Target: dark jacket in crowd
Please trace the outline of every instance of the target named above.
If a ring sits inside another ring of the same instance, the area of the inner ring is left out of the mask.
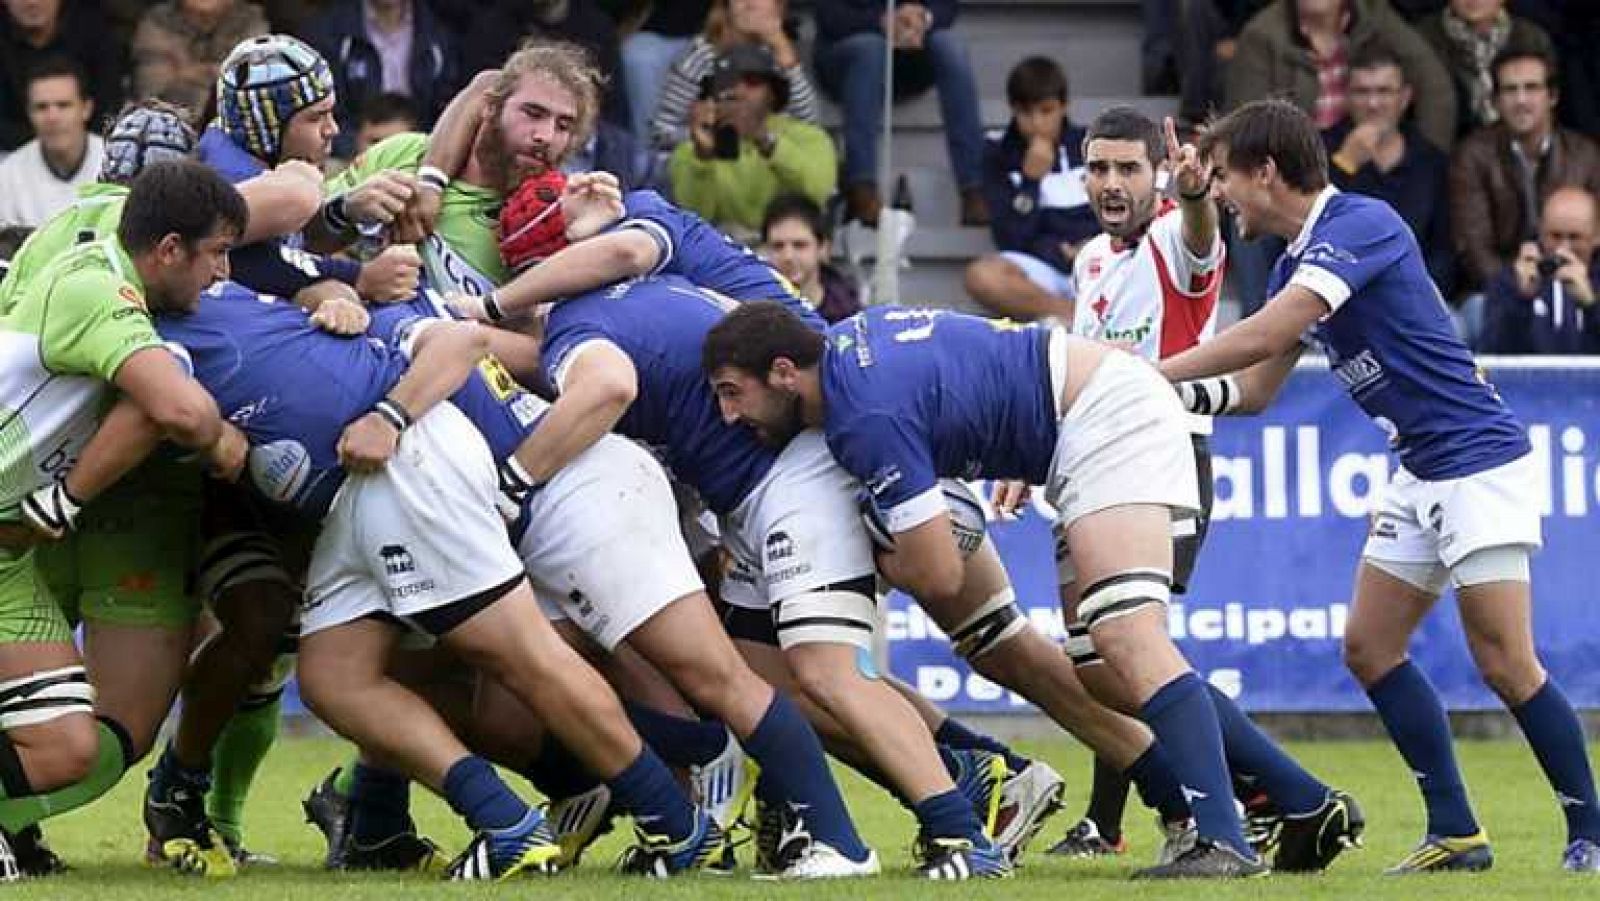
[[[8,13],[0,12],[0,151],[12,151],[34,137],[27,113],[27,79],[32,69],[45,59],[59,56],[68,58],[82,68],[87,78],[87,90],[95,104],[90,131],[99,132],[101,121],[118,114],[124,95],[124,80],[129,70],[125,47],[107,27],[95,5],[81,0],[63,0],[60,10],[60,23],[54,39],[43,48],[36,48],[25,41]]]
[[[882,19],[886,8],[884,0],[816,0],[814,7],[819,39],[825,43],[831,43],[857,33],[882,30]],[[954,0],[916,0],[933,14],[932,30],[948,28],[955,22],[958,3]],[[905,0],[895,0],[897,7]]]
[[[341,0],[315,22],[309,37],[314,47],[326,58],[334,74],[338,99],[337,112],[341,133],[335,140],[335,153],[345,158],[353,154],[360,114],[366,103],[384,92],[382,62],[378,51],[368,36],[362,0]],[[439,23],[427,0],[412,0],[412,41],[409,65],[410,97],[419,117],[419,130],[428,131],[464,81],[456,35]]]
[[[1465,269],[1463,289],[1481,290],[1513,259],[1522,242],[1533,238],[1539,210],[1525,210],[1518,167],[1511,148],[1511,136],[1502,123],[1484,128],[1462,140],[1453,151],[1450,181],[1452,233],[1455,247]],[[1576,184],[1600,196],[1600,150],[1588,137],[1560,128],[1552,134],[1549,154],[1538,167],[1537,190],[1540,205],[1558,187]]]
[[[1600,354],[1600,303],[1584,309],[1562,291],[1558,297],[1553,281],[1545,280],[1537,297],[1530,299],[1522,297],[1518,291],[1515,270],[1508,265],[1491,281],[1486,292],[1484,332],[1478,350],[1486,353],[1511,354]],[[1600,270],[1591,264],[1590,283],[1600,293]]]
[[[624,127],[629,125],[627,101],[621,76],[620,42],[615,21],[591,1],[569,0],[565,16],[551,23],[537,16],[537,4],[521,0],[498,0],[488,4],[463,33],[463,62],[468,73],[499,67],[528,36],[569,41],[584,47],[607,80],[602,99],[601,115],[608,121]]]
[[[983,191],[991,216],[991,233],[997,249],[1027,253],[1069,274],[1073,268],[1059,247],[1064,242],[1078,244],[1095,235],[1100,228],[1080,186],[1075,195],[1083,202],[1064,206],[1044,182],[1025,178],[1021,168],[1028,144],[1012,122],[1000,137],[987,139],[984,150]],[[1045,179],[1081,179],[1084,129],[1069,122],[1063,124],[1056,164]]]
[[[1340,189],[1384,200],[1407,222],[1423,252],[1428,270],[1444,297],[1452,297],[1455,280],[1455,258],[1450,234],[1449,163],[1447,155],[1429,142],[1410,124],[1400,127],[1406,143],[1405,152],[1397,165],[1386,174],[1370,161],[1353,174],[1347,174],[1339,166],[1330,164],[1331,181]],[[1340,148],[1354,124],[1348,119],[1322,133],[1330,157]]]

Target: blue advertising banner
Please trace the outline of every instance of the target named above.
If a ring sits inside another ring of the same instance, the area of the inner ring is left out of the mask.
[[[1365,711],[1369,702],[1341,663],[1341,642],[1371,501],[1392,470],[1383,435],[1349,399],[1323,366],[1306,364],[1293,374],[1270,411],[1260,416],[1218,420],[1213,444],[1216,496],[1213,524],[1189,594],[1175,599],[1169,610],[1169,631],[1198,672],[1253,711]],[[1573,359],[1482,360],[1503,396],[1526,424],[1545,479],[1534,500],[1543,509],[1544,547],[1533,563],[1535,633],[1544,663],[1579,707],[1600,708],[1600,568],[1590,569],[1600,557],[1600,366]],[[891,598],[887,623],[892,672],[953,712],[1027,712],[1028,703],[976,675],[952,654],[944,637],[911,600],[897,593]],[[1056,594],[1049,511],[1036,492],[1032,507],[1015,522],[991,522],[991,530],[1013,579],[1020,602],[1036,626],[1057,639],[1064,635]],[[1416,635],[1411,652],[1454,710],[1492,709],[1500,705],[1476,674],[1448,593]]]

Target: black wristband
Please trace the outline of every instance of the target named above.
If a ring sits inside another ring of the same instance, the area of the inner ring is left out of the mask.
[[[1208,197],[1212,188],[1214,179],[1214,172],[1207,176],[1205,183],[1200,190],[1193,193],[1185,193],[1180,190],[1178,192],[1178,196],[1182,201],[1189,202],[1196,202],[1204,199]]]
[[[322,212],[323,220],[330,230],[336,234],[344,233],[352,226],[346,210],[346,197],[343,193],[330,199],[323,205]]]
[[[500,322],[506,318],[505,314],[498,301],[497,292],[492,290],[483,297],[483,305],[485,314],[490,322]]]
[[[414,420],[401,404],[389,397],[385,397],[376,403],[371,411],[383,418],[398,432],[402,432],[412,425]]]

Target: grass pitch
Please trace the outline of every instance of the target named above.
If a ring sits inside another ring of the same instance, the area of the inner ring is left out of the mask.
[[[281,858],[278,867],[253,869],[232,880],[195,880],[139,864],[143,837],[138,805],[145,779],[143,766],[96,805],[46,823],[47,836],[75,871],[62,877],[0,888],[6,898],[126,900],[176,897],[216,899],[392,899],[401,897],[538,896],[565,899],[644,897],[709,899],[762,897],[898,899],[906,897],[1099,899],[1372,898],[1600,898],[1600,877],[1571,876],[1557,867],[1565,836],[1559,812],[1531,756],[1520,742],[1465,742],[1460,746],[1465,774],[1480,816],[1494,841],[1496,866],[1489,874],[1390,878],[1380,872],[1407,852],[1422,832],[1422,812],[1413,781],[1390,745],[1373,742],[1332,742],[1294,745],[1291,750],[1316,773],[1357,795],[1368,816],[1367,848],[1341,856],[1329,873],[1314,877],[1277,876],[1241,884],[1154,885],[1128,882],[1128,873],[1150,861],[1158,842],[1149,815],[1132,799],[1127,820],[1131,849],[1122,859],[1093,862],[1055,859],[1041,853],[1081,814],[1088,788],[1089,756],[1073,742],[1019,743],[1019,749],[1052,762],[1068,780],[1067,808],[1048,823],[1015,878],[1006,881],[935,885],[911,879],[909,845],[914,826],[911,817],[880,791],[851,774],[840,772],[856,821],[883,858],[887,874],[878,880],[820,885],[778,885],[736,877],[700,876],[652,884],[608,872],[630,830],[619,829],[590,850],[580,871],[507,885],[449,885],[421,877],[332,875],[318,870],[323,848],[319,834],[303,822],[298,801],[321,776],[345,758],[347,746],[330,739],[283,740],[266,762],[247,811],[247,845]],[[412,806],[422,829],[453,853],[465,845],[466,832],[441,801],[418,789]]]

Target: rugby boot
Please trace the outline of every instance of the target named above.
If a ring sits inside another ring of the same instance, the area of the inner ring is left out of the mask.
[[[1427,836],[1420,845],[1397,864],[1385,871],[1386,875],[1405,875],[1414,873],[1456,871],[1478,872],[1490,869],[1493,864],[1492,848],[1485,832],[1481,830],[1473,835],[1462,837]]]
[[[149,836],[146,851],[146,861],[154,865],[167,865],[184,874],[214,878],[229,878],[238,874],[236,862],[206,813],[204,789],[175,781],[170,784],[152,777],[148,784],[143,806],[143,819]]]
[[[1002,850],[994,843],[985,839],[980,842],[962,838],[931,838],[923,836],[918,839],[916,853],[919,863],[916,873],[922,878],[939,881],[958,881],[981,878],[1005,878],[1012,875],[1013,869]]]
[[[666,836],[649,834],[636,825],[635,832],[638,843],[625,851],[619,860],[617,868],[620,873],[656,878],[667,878],[680,873],[701,869],[723,858],[727,841],[721,829],[710,815],[700,809],[694,832],[676,843]]]
[[[469,845],[446,869],[445,878],[450,881],[503,881],[522,875],[555,873],[560,850],[546,818],[537,809],[530,809],[520,823],[506,829],[479,831]]]
[[[1027,846],[1043,826],[1046,820],[1060,810],[1065,784],[1059,773],[1041,761],[1034,760],[1018,772],[1009,772],[1002,785],[998,810],[993,829],[994,840],[1014,866],[1018,864]]]
[[[1317,810],[1305,816],[1283,818],[1278,837],[1277,851],[1272,864],[1274,872],[1319,872],[1327,868],[1345,848],[1360,847],[1365,825],[1364,814],[1354,798],[1347,793],[1335,790]]]
[[[1261,859],[1249,859],[1227,845],[1199,837],[1189,849],[1170,862],[1136,871],[1132,878],[1144,880],[1205,879],[1231,879],[1248,878],[1267,875],[1269,868]]]

